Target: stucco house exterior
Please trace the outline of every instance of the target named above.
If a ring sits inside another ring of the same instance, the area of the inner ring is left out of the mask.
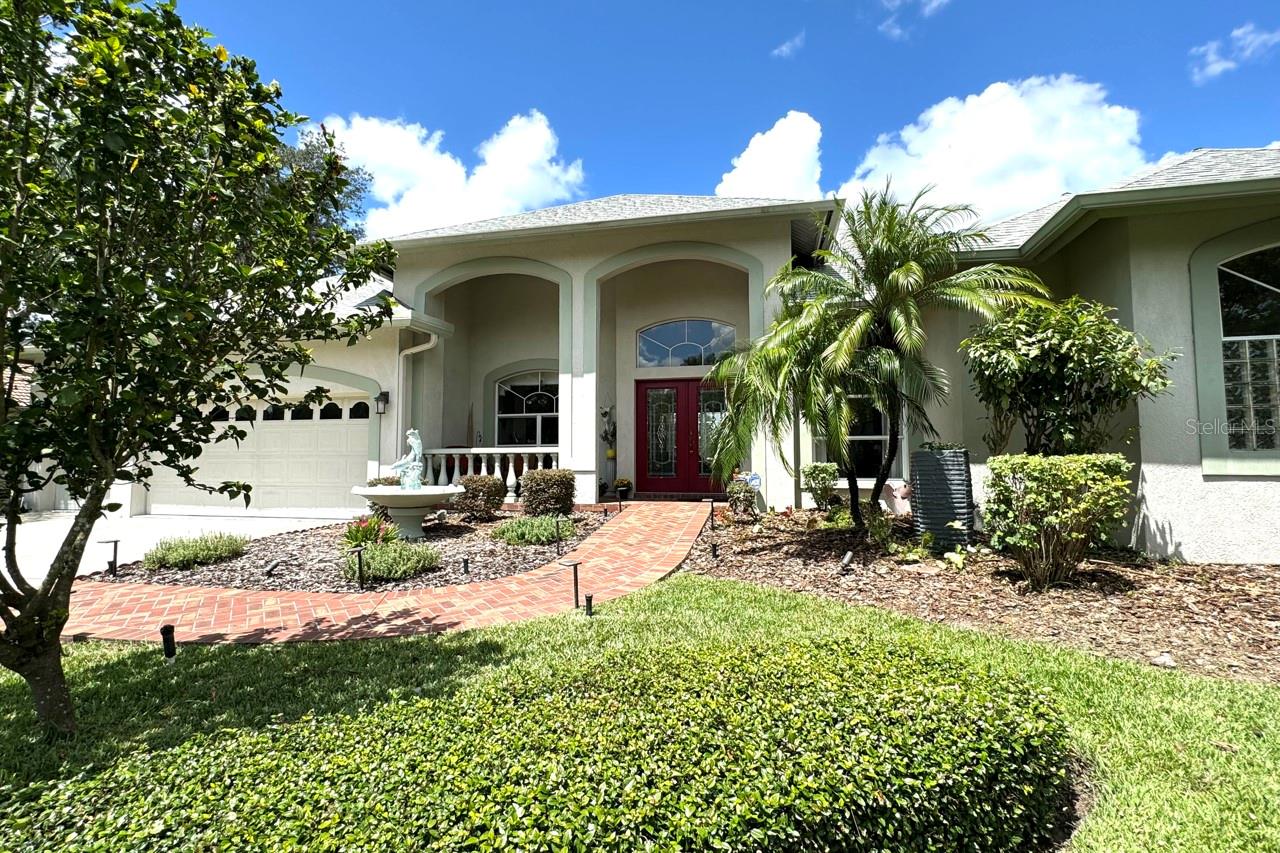
[[[713,492],[702,441],[723,410],[723,395],[700,381],[718,357],[761,334],[777,309],[764,295],[768,278],[788,261],[809,265],[838,213],[835,202],[661,195],[623,195],[409,234],[391,240],[400,254],[393,281],[377,280],[350,300],[349,308],[386,290],[396,299],[395,319],[357,347],[321,343],[297,388],[329,387],[331,403],[303,412],[259,406],[224,416],[253,421],[252,438],[240,448],[218,445],[202,457],[201,475],[207,482],[240,477],[255,483],[253,513],[345,516],[364,507],[349,487],[387,468],[402,452],[404,429],[419,428],[439,484],[471,471],[497,472],[513,488],[521,470],[550,465],[574,471],[579,502],[594,502],[616,476],[635,481],[637,497],[693,497]],[[990,227],[992,245],[964,261],[1004,260],[1032,267],[1059,296],[1076,293],[1117,307],[1120,320],[1151,340],[1157,350],[1177,349],[1171,394],[1140,404],[1128,415],[1138,437],[1122,449],[1138,464],[1138,507],[1131,535],[1135,546],[1194,561],[1280,562],[1280,448],[1275,435],[1280,387],[1280,149],[1196,150],[1107,190],[1073,195]],[[983,479],[983,410],[972,394],[957,348],[973,319],[939,313],[927,317],[930,356],[952,376],[952,397],[931,416],[944,441],[963,441],[974,455],[975,483]],[[121,486],[125,512],[238,512],[242,509],[160,477],[150,489]],[[762,439],[744,466],[760,475],[763,500],[774,508],[800,504],[806,499],[780,455]],[[787,440],[786,456],[796,466],[825,456],[802,426]],[[884,432],[873,416],[859,431],[860,457],[873,461],[884,450]],[[618,425],[613,448],[601,438],[605,410]],[[906,477],[907,453],[921,437],[905,436],[896,476]]]

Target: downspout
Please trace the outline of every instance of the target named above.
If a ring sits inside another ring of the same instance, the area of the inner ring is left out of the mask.
[[[413,355],[433,349],[439,343],[439,336],[433,332],[426,332],[428,339],[425,343],[410,347],[399,352],[396,387],[399,401],[397,405],[397,435],[402,435],[408,428],[407,424],[409,407],[407,403],[409,396],[407,389],[407,371],[408,359]]]

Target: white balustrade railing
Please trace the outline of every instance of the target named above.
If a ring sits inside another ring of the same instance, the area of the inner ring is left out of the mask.
[[[508,503],[515,500],[518,477],[526,471],[558,467],[558,446],[520,446],[508,447],[436,448],[423,450],[424,473],[422,482],[437,485],[457,485],[461,477],[471,474],[485,474],[498,477],[506,484]]]

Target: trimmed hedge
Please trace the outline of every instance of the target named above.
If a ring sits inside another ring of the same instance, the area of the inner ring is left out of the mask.
[[[523,516],[503,522],[495,527],[492,532],[492,538],[502,541],[509,545],[543,545],[555,543],[559,539],[571,538],[575,534],[576,528],[574,522],[567,518],[552,516]],[[561,521],[557,527],[557,517]]]
[[[463,476],[458,482],[465,491],[453,499],[452,504],[454,509],[470,517],[480,520],[491,520],[502,507],[506,497],[506,484],[496,476],[476,474]]]
[[[523,474],[521,478],[521,498],[524,514],[532,516],[570,515],[574,506],[575,484],[574,472],[567,469],[537,469]]]
[[[404,540],[396,539],[391,541],[371,544],[366,547],[362,555],[364,580],[401,580],[438,568],[441,560],[439,552],[427,545],[415,544]],[[344,571],[348,579],[357,580],[358,563],[356,555],[348,555]]]
[[[1104,543],[1124,518],[1132,499],[1131,464],[1120,454],[1091,454],[1060,456],[1036,456],[1022,454],[991,457],[988,462],[987,494],[983,509],[983,523],[993,546],[1010,554],[1017,561],[1030,585],[1037,590],[1069,580],[1090,547]]]
[[[152,571],[163,568],[187,569],[197,565],[204,565],[241,556],[250,540],[246,537],[224,533],[208,533],[193,537],[160,540],[143,558],[143,568]]]
[[[698,648],[676,645],[639,655],[623,648],[590,661],[486,680],[451,697],[385,704],[355,716],[310,717],[256,731],[202,735],[168,751],[138,753],[109,768],[24,789],[0,809],[0,848],[38,843],[53,849],[172,849],[685,850],[829,851],[833,850],[992,851],[1042,849],[1064,833],[1068,756],[1065,726],[1044,695],[1019,682],[928,657],[913,646],[873,641],[863,644],[831,643]]]

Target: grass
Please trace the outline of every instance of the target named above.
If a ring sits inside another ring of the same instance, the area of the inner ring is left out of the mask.
[[[247,537],[224,533],[208,533],[193,537],[160,540],[143,558],[144,569],[152,570],[167,568],[189,568],[239,556],[243,554],[249,541]]]
[[[676,642],[734,645],[782,636],[857,642],[890,636],[921,642],[934,653],[1025,678],[1050,690],[1069,724],[1074,744],[1091,764],[1092,807],[1069,846],[1076,851],[1243,850],[1280,849],[1280,688],[1211,679],[1100,658],[1074,651],[937,626],[867,608],[851,608],[832,601],[693,576],[680,576],[602,608],[594,621],[572,614],[504,627],[412,640],[239,647],[183,647],[175,667],[164,667],[154,646],[95,643],[69,645],[68,670],[78,704],[82,732],[72,741],[47,744],[38,741],[25,687],[7,672],[0,675],[0,784],[20,785],[82,773],[92,774],[136,752],[164,750],[203,734],[213,748],[240,729],[297,721],[305,715],[364,714],[390,700],[421,695],[444,697],[500,673],[544,675],[566,660],[590,663],[611,652],[635,655]]]

